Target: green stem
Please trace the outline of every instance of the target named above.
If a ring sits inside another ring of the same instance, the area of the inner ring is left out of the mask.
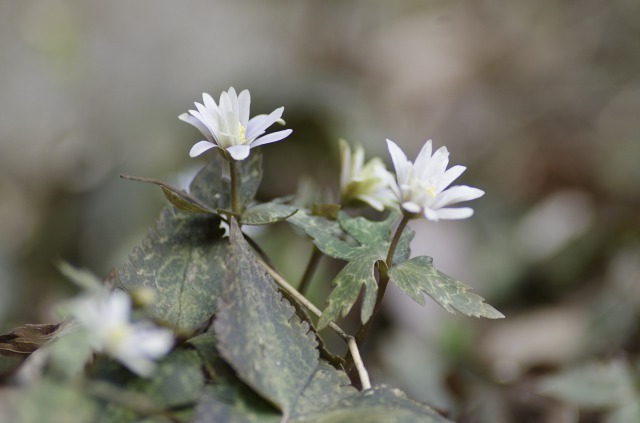
[[[361,325],[355,336],[355,341],[360,349],[364,343],[373,324],[375,317],[379,310],[380,306],[388,285],[389,279],[388,271],[391,267],[393,263],[393,258],[398,244],[403,232],[411,218],[411,215],[404,215],[397,228],[393,236],[389,250],[384,264],[378,268],[379,272],[378,290],[373,312],[371,317],[365,324]],[[352,367],[350,361],[348,367]]]
[[[229,165],[231,184],[231,205],[233,213],[237,215],[241,214],[239,194],[239,177],[238,173],[237,164],[235,160],[231,158],[228,159]]]
[[[298,291],[304,295],[305,295],[308,288],[315,272],[322,257],[322,253],[314,243],[312,252],[308,263],[299,285],[298,286]]]

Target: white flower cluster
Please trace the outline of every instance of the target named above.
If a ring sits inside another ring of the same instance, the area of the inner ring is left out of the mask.
[[[72,301],[69,310],[88,335],[90,343],[94,351],[108,354],[116,359],[133,372],[143,377],[149,377],[155,368],[155,361],[167,354],[175,343],[172,331],[158,327],[147,321],[131,322],[131,299],[128,294],[121,290],[109,291],[103,289],[88,293]]]
[[[429,220],[436,221],[443,219],[464,219],[473,215],[473,209],[466,207],[451,208],[454,204],[479,198],[485,194],[482,190],[464,185],[450,186],[467,168],[459,165],[447,169],[449,158],[449,151],[444,146],[432,153],[432,140],[426,141],[414,163],[409,161],[403,151],[392,141],[387,139],[387,145],[395,168],[396,176],[390,173],[379,158],[375,158],[364,164],[364,149],[359,145],[353,152],[345,141],[340,141],[341,163],[340,194],[343,205],[359,200],[380,211],[387,207],[399,207],[408,215],[415,217],[422,216]],[[196,143],[190,151],[190,156],[195,157],[212,148],[220,148],[226,160],[244,160],[249,156],[251,148],[282,140],[293,132],[289,129],[264,135],[267,128],[276,122],[284,123],[281,118],[284,108],[280,107],[268,115],[259,115],[249,119],[250,95],[247,89],[238,95],[232,86],[228,91],[222,93],[218,105],[209,94],[203,94],[203,104],[195,103],[197,110],[191,110],[178,117],[198,128],[207,139]]]
[[[341,140],[340,145],[342,165],[340,187],[342,203],[346,204],[355,199],[365,202],[375,209],[381,210],[386,206],[400,206],[405,213],[424,216],[428,220],[437,221],[441,219],[462,219],[470,217],[474,211],[468,207],[454,208],[448,207],[454,204],[479,198],[484,194],[482,190],[464,185],[448,186],[463,173],[466,168],[458,165],[447,169],[449,154],[446,147],[442,147],[432,154],[432,140],[426,142],[414,163],[410,162],[402,150],[392,140],[386,140],[396,173],[395,177],[386,169],[380,158],[374,158],[364,165],[364,150],[359,145],[353,154],[347,143]]]

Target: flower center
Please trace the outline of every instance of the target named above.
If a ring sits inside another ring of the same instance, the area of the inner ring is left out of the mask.
[[[430,185],[425,188],[425,191],[431,198],[435,198],[436,194],[436,191],[434,186],[432,185]]]
[[[239,132],[240,144],[245,144],[246,142],[246,128],[240,123],[238,123],[239,127]]]
[[[109,331],[106,335],[105,343],[106,349],[110,351],[114,351],[118,349],[122,343],[127,337],[131,336],[132,331],[130,326],[126,324],[120,324]]]

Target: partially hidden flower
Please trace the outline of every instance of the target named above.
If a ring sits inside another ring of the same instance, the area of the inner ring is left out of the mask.
[[[385,206],[393,206],[396,202],[395,195],[391,188],[395,181],[394,177],[386,168],[382,160],[376,157],[364,164],[364,148],[359,144],[353,152],[347,142],[341,139],[339,142],[341,161],[340,194],[342,204],[348,204],[356,200],[369,204],[373,208],[379,211],[383,210]]]
[[[94,351],[108,354],[116,359],[133,372],[143,377],[150,377],[155,368],[155,361],[166,355],[174,344],[173,332],[168,329],[158,327],[147,321],[131,322],[131,299],[128,294],[120,290],[109,291],[101,290],[81,297],[71,302],[69,310],[88,335],[90,343]]]
[[[264,135],[267,128],[276,122],[285,124],[281,117],[285,107],[278,108],[268,115],[257,115],[249,120],[250,106],[250,94],[248,90],[244,90],[238,95],[232,86],[228,91],[221,94],[218,105],[208,93],[203,94],[203,104],[195,103],[196,109],[180,115],[180,119],[198,128],[206,139],[195,144],[190,151],[190,156],[195,157],[213,148],[220,148],[227,159],[244,160],[249,156],[251,148],[279,141],[291,134],[292,130],[288,129]]]
[[[464,185],[460,185],[449,187],[467,168],[459,165],[446,169],[449,161],[449,153],[446,147],[441,147],[432,154],[432,141],[428,140],[422,148],[414,163],[408,160],[403,151],[392,141],[387,139],[388,148],[395,168],[397,183],[392,187],[404,211],[411,214],[420,214],[429,220],[436,221],[443,219],[464,219],[473,215],[473,209],[466,207],[453,208],[449,207],[454,204],[479,198],[485,194],[482,190]]]

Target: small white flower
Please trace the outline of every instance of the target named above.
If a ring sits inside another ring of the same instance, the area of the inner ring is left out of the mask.
[[[423,214],[425,218],[434,221],[441,219],[464,219],[473,215],[473,209],[468,207],[454,208],[446,207],[453,204],[478,198],[485,194],[483,190],[463,185],[447,187],[465,171],[466,167],[457,165],[446,170],[449,159],[449,153],[446,147],[440,147],[432,156],[432,140],[427,141],[416,158],[415,163],[410,162],[400,148],[393,141],[386,139],[388,147],[396,171],[397,183],[392,187],[402,207],[406,212],[414,214]]]
[[[291,134],[291,129],[284,130],[264,135],[266,129],[276,122],[285,123],[281,118],[285,107],[278,108],[268,115],[259,115],[249,119],[250,99],[250,92],[244,89],[238,96],[232,86],[228,91],[221,94],[219,104],[207,93],[203,94],[203,104],[195,103],[197,110],[192,110],[179,116],[180,119],[195,126],[207,139],[197,143],[190,149],[190,157],[195,157],[214,147],[222,149],[226,157],[230,157],[234,160],[244,160],[249,156],[251,148],[281,140]]]
[[[343,204],[347,204],[352,201],[357,200],[363,201],[378,211],[382,211],[385,206],[393,206],[396,202],[394,193],[391,188],[395,181],[394,176],[388,171],[380,158],[373,158],[364,165],[364,150],[362,146],[358,145],[353,153],[347,142],[341,139],[339,142],[341,161],[340,195]]]
[[[147,377],[151,375],[155,367],[155,361],[167,354],[172,347],[174,342],[173,334],[170,330],[157,327],[150,322],[131,322],[131,298],[123,291],[117,290],[112,292],[102,291],[83,296],[73,301],[70,306],[70,312],[87,332],[92,348],[98,352],[103,352],[115,358],[132,371],[143,377]]]

